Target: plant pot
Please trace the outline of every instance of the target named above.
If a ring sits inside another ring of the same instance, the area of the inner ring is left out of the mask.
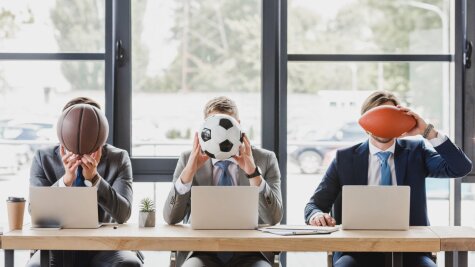
[[[155,227],[155,211],[151,212],[139,212],[139,227]]]

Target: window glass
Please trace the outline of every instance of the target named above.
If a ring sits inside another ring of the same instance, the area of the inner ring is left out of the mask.
[[[5,0],[0,2],[0,52],[25,52],[29,53],[50,52],[104,52],[105,42],[105,12],[104,7],[105,1],[85,0],[64,1],[58,0],[43,0],[39,1],[31,0]]]
[[[315,0],[290,0],[288,4],[288,50],[290,54],[298,53],[309,54],[393,54],[432,54],[449,53],[450,19],[450,0],[415,1],[397,0],[345,0],[337,1]]]
[[[203,122],[203,108],[207,101],[216,96],[227,96],[235,100],[238,106],[243,131],[247,133],[254,145],[259,145],[261,132],[261,88],[260,69],[261,21],[260,0],[232,1],[204,1],[188,0],[184,1],[159,0],[155,1],[132,1],[132,38],[134,53],[132,70],[133,88],[132,111],[132,156],[177,156],[183,151],[191,148],[193,134]]]

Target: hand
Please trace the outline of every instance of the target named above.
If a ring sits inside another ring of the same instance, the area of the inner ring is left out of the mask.
[[[314,226],[335,226],[336,224],[336,220],[327,213],[324,213],[320,212],[313,216],[309,223]]]
[[[100,161],[102,154],[102,145],[98,150],[91,154],[90,155],[84,154],[81,159],[81,163],[82,169],[83,167],[82,173],[85,179],[90,181],[98,174],[97,171],[97,167]]]
[[[198,133],[195,133],[192,151],[191,152],[190,157],[180,177],[183,183],[187,183],[191,182],[197,170],[199,170],[205,163],[209,158],[209,156],[201,150],[201,146],[200,146],[198,137]]]
[[[232,156],[236,161],[238,165],[246,174],[250,175],[255,172],[256,167],[252,153],[251,145],[249,140],[247,137],[247,135],[243,134],[243,143],[240,148],[239,151],[239,155]]]
[[[81,161],[80,156],[68,151],[66,152],[63,146],[61,144],[60,149],[60,153],[65,173],[63,177],[63,181],[66,186],[71,186],[74,181],[75,181],[76,177],[77,168],[81,163]]]
[[[414,136],[419,135],[423,135],[424,132],[428,125],[420,116],[408,108],[398,105],[397,107],[402,111],[406,113],[406,114],[414,117],[416,121],[416,124],[414,128],[405,133],[401,135],[401,137]],[[428,139],[431,139],[437,136],[437,132],[433,129],[432,130],[428,135]]]

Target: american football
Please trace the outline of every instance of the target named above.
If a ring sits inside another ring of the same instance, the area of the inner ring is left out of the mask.
[[[371,109],[364,113],[360,118],[358,122],[363,129],[377,137],[386,138],[396,138],[409,131],[416,126],[416,122],[415,118],[411,116],[406,114],[395,106],[387,105],[383,105]]]

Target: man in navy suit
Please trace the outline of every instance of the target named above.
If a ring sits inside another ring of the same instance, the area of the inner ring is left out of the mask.
[[[405,107],[401,107],[399,101],[393,94],[383,91],[376,91],[367,98],[362,107],[361,113],[380,105],[395,105],[416,119],[417,123],[415,127],[402,136],[412,136],[421,135],[431,143],[432,147],[426,147],[424,140],[408,140],[393,138],[382,138],[369,134],[369,140],[349,148],[338,150],[335,158],[329,167],[321,182],[305,207],[305,219],[307,224],[319,226],[333,226],[341,223],[341,199],[342,185],[406,185],[411,187],[410,202],[410,226],[429,226],[427,211],[425,181],[427,177],[449,178],[462,177],[468,174],[472,168],[472,164],[462,150],[443,134],[435,130],[433,125],[428,123],[417,114]],[[333,257],[334,267],[367,266],[384,266],[384,253],[368,253],[336,252]],[[403,253],[404,266],[436,266],[428,253]],[[333,208],[332,215],[328,214]]]

